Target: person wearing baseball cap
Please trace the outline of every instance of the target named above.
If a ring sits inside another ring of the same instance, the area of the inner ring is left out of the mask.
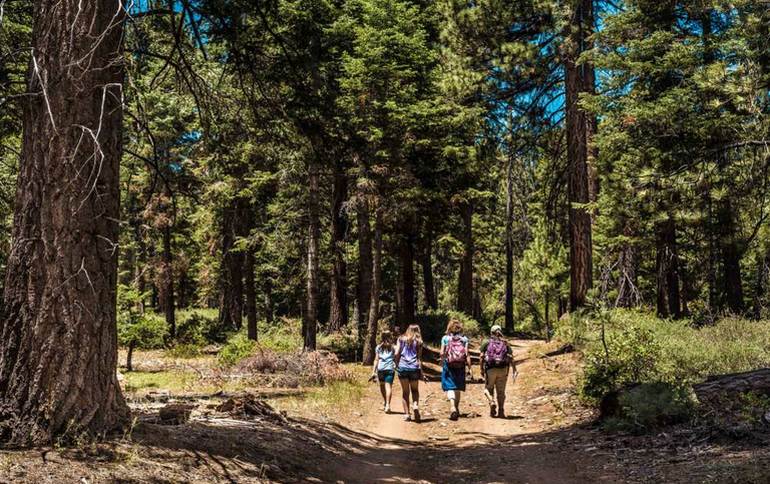
[[[493,325],[490,330],[490,337],[482,343],[480,350],[481,356],[481,365],[482,373],[485,377],[485,394],[490,406],[490,417],[505,418],[504,404],[508,373],[511,367],[515,368],[512,349],[503,336],[502,329],[500,325]]]

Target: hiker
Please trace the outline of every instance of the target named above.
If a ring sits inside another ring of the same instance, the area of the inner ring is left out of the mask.
[[[482,371],[485,377],[485,395],[489,403],[491,417],[505,418],[505,412],[504,408],[506,387],[509,368],[513,368],[515,373],[515,367],[511,346],[503,339],[502,328],[498,325],[493,325],[490,331],[490,338],[484,341],[480,347]]]
[[[393,343],[393,336],[391,332],[386,330],[381,333],[380,342],[375,351],[375,359],[372,373],[372,377],[376,379],[379,384],[381,393],[383,398],[383,408],[386,414],[391,412],[392,387],[395,374],[395,347]]]
[[[412,421],[412,414],[410,410],[410,394],[411,392],[412,407],[415,422],[419,423],[421,418],[419,407],[419,381],[422,376],[421,364],[423,345],[420,328],[417,324],[411,324],[399,339],[396,350],[395,363],[399,380],[402,390],[402,401],[404,412],[404,421]]]
[[[450,420],[456,421],[459,417],[459,406],[461,395],[465,390],[466,384],[466,371],[471,374],[471,359],[468,349],[469,339],[463,335],[463,327],[461,322],[457,320],[450,320],[447,326],[446,333],[442,338],[441,345],[442,377],[441,375],[442,390],[446,392],[451,407]]]

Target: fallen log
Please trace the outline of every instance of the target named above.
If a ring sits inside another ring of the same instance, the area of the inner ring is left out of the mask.
[[[770,396],[770,368],[763,368],[756,370],[746,372],[713,376],[708,378],[705,382],[693,385],[693,390],[698,398],[701,402],[718,398],[728,397],[751,392],[754,393]]]

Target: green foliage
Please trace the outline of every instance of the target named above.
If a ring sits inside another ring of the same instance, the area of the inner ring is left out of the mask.
[[[652,331],[648,329],[631,326],[610,337],[606,338],[606,347],[602,344],[597,344],[587,352],[585,369],[581,384],[581,395],[589,401],[598,402],[606,395],[632,384],[648,382],[659,376],[655,372],[655,366],[660,357],[660,349]]]
[[[696,404],[695,397],[690,389],[685,386],[662,382],[640,384],[620,394],[618,416],[609,418],[604,424],[609,427],[635,431],[643,431],[666,425],[682,422],[693,416]]]
[[[431,310],[417,315],[417,322],[420,326],[423,338],[427,342],[437,344],[445,333],[449,321],[453,319],[459,320],[463,325],[465,335],[471,337],[479,336],[481,332],[480,324],[473,318],[459,311],[447,310]]]
[[[241,360],[251,355],[257,347],[257,343],[255,341],[249,340],[245,333],[239,332],[228,338],[227,342],[220,351],[218,355],[219,364],[225,367],[230,367],[236,364]]]
[[[293,352],[301,349],[303,343],[301,333],[301,320],[295,319],[283,318],[269,326],[264,322],[260,322],[258,327],[259,331],[259,347],[278,352]]]
[[[177,331],[176,342],[178,345],[203,346],[214,343],[224,343],[227,339],[227,335],[219,323],[217,310],[207,309],[192,309],[188,310],[177,311],[176,315],[177,321]]]
[[[139,349],[155,349],[162,348],[168,335],[168,328],[163,317],[155,314],[147,313],[142,315],[138,315],[127,320],[124,319],[118,323],[118,341],[120,345],[127,347],[132,346]]]

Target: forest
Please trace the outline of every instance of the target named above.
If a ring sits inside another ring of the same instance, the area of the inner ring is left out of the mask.
[[[459,482],[571,482],[767,482],[770,455],[770,130],[770,3],[756,0],[0,0],[0,449],[0,481],[123,482],[270,482],[445,482],[450,478],[415,463],[416,459],[454,468]],[[440,408],[441,336],[456,321],[470,339],[468,362],[485,358],[478,344],[500,325],[519,368],[509,385],[509,419],[487,422],[472,405],[485,406],[484,385],[471,385],[460,424],[448,428]],[[374,413],[380,393],[364,381],[379,358],[382,330],[402,334],[414,323],[423,331],[427,420],[419,429]],[[527,439],[565,462],[552,468]],[[31,449],[44,447],[59,456],[43,465]],[[667,448],[683,458],[637,453]]]

